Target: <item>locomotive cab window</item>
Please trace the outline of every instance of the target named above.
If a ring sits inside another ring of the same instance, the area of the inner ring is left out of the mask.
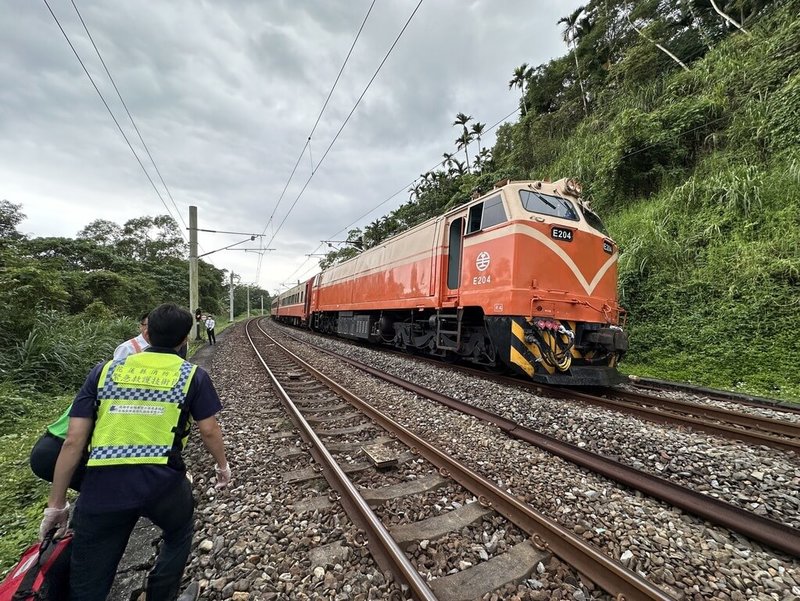
[[[609,234],[603,223],[597,214],[590,209],[586,207],[581,207],[581,211],[588,224],[595,229],[608,236]]]
[[[572,202],[566,199],[530,190],[520,190],[520,195],[523,206],[528,211],[574,221],[580,220],[577,212]]]
[[[502,197],[498,194],[481,203],[475,205],[470,208],[469,214],[468,225],[466,233],[470,234],[506,221],[507,217],[502,202]]]

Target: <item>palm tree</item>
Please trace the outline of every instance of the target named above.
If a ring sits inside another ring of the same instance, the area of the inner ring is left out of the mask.
[[[473,141],[473,135],[464,127],[461,135],[455,141],[459,150],[464,149],[466,161],[467,168],[468,172],[470,168],[468,153],[468,144]]]
[[[472,116],[469,116],[461,112],[459,112],[456,117],[456,119],[453,123],[453,127],[459,125],[466,127],[466,125],[471,119],[472,121]]]
[[[443,152],[443,166],[450,168],[449,167],[451,166],[453,159],[453,154],[445,152],[444,154]]]
[[[576,72],[581,91],[581,96],[585,115],[588,115],[588,109],[585,92],[577,56],[577,45],[576,40],[579,36],[580,26],[579,28],[580,19],[584,12],[584,6],[580,6],[568,16],[560,18],[557,24],[564,24],[564,28],[562,34],[563,39],[571,49],[576,65]]]
[[[474,136],[477,141],[478,145],[478,155],[481,151],[481,137],[485,130],[486,124],[479,122],[474,122],[471,127],[471,132]]]
[[[456,159],[453,159],[453,163],[449,169],[449,175],[463,175],[467,173],[469,169],[468,166],[465,170],[465,163],[460,161]]]
[[[492,158],[491,154],[491,150],[488,148],[484,148],[480,150],[479,154],[474,157],[475,164],[480,166],[481,170]]]
[[[533,68],[529,67],[527,63],[525,63],[514,69],[513,77],[509,82],[509,88],[518,87],[521,89],[521,102],[524,114],[528,113],[525,103],[525,84],[527,80],[529,80],[533,73]]]

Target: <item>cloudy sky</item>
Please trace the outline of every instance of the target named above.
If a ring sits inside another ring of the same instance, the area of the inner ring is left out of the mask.
[[[365,225],[408,200],[407,191],[385,201],[454,150],[458,130],[450,125],[459,111],[491,126],[516,109],[519,91],[507,89],[514,68],[524,62],[535,66],[567,52],[555,22],[578,6],[578,0],[424,0],[362,100],[321,164],[321,159],[419,0],[376,0],[350,58],[282,200],[278,201],[372,0],[178,0],[163,2],[74,0],[175,201],[173,206],[139,141],[70,0],[47,0],[175,217],[188,223],[188,206],[198,206],[199,228],[266,234],[262,244],[272,247],[259,266],[259,253],[221,250],[205,259],[271,291],[314,273],[321,240],[343,239],[349,227]],[[131,218],[167,212],[56,24],[44,0],[4,0],[0,36],[0,197],[21,205],[27,217],[19,229],[32,236],[73,236],[95,218],[122,223]],[[201,253],[244,240],[243,236],[200,233]],[[488,134],[483,145],[493,145],[494,135]]]

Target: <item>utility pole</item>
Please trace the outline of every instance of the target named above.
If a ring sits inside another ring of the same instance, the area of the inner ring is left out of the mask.
[[[249,319],[250,315],[250,288],[248,284],[247,289],[247,316]]]
[[[263,295],[261,295],[261,316],[265,315],[264,314],[264,307],[263,305],[264,299]]]
[[[230,273],[230,288],[229,292],[230,310],[230,322],[234,322],[234,273],[232,270]]]
[[[198,255],[197,228],[198,224],[197,219],[197,206],[189,206],[189,310],[193,314],[199,309],[199,292]],[[200,340],[200,323],[196,321],[196,336],[195,340]]]

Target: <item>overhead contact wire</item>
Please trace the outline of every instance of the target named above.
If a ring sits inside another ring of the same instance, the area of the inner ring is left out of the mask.
[[[366,213],[362,215],[347,226],[343,227],[329,238],[333,239],[338,235],[348,230],[376,210],[387,203],[417,182],[421,178],[417,177],[408,184],[405,185],[381,202],[373,207]],[[485,134],[491,131],[503,123],[517,112],[518,109],[515,109],[509,113],[484,131]],[[311,257],[309,257],[289,276],[289,280],[304,267],[310,261]],[[444,165],[447,160],[442,160],[426,171],[432,171],[437,168]],[[322,243],[312,251],[312,255],[322,248]]]
[[[129,109],[96,44],[74,0],[71,0],[71,2],[107,75],[116,93],[130,120],[132,125],[162,184],[184,228],[188,228],[177,205],[144,139]]]
[[[319,169],[330,151],[374,81],[393,50],[397,44],[424,0],[420,0],[416,6],[384,57],[373,75],[334,137],[318,162],[316,168],[311,174],[281,222],[267,245],[268,247],[280,231],[283,226],[310,183],[314,175]]]
[[[119,131],[151,185],[167,211],[170,217],[174,219],[172,213],[164,199],[129,140],[125,133],[96,84],[61,24],[49,4],[47,0],[43,0],[49,11],[66,40],[93,86]]]
[[[357,42],[363,30],[369,16],[377,0],[373,0],[367,12],[364,17],[332,86],[320,111],[304,146],[301,151],[289,177],[273,210],[262,232],[264,234],[272,221],[277,210],[281,203],[298,167],[307,148],[309,148],[309,155],[311,140],[344,70],[351,56]],[[256,280],[257,282],[260,271],[263,254],[259,259],[257,267]],[[312,160],[312,173],[313,171],[313,158]]]

